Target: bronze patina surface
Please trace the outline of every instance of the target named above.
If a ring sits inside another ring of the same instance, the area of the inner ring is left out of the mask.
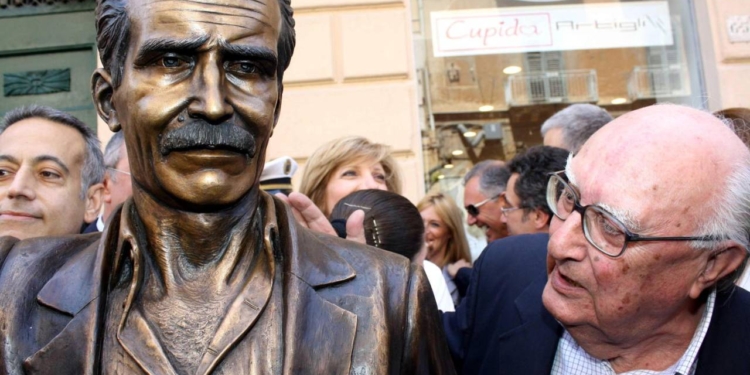
[[[133,179],[133,197],[114,213],[103,234],[17,241],[11,238],[0,239],[0,341],[0,373],[17,374],[434,374],[453,373],[434,301],[425,274],[406,259],[371,248],[313,232],[298,225],[286,205],[258,190],[267,145],[280,113],[283,73],[294,49],[294,25],[288,0],[101,0],[97,8],[98,43],[104,67],[95,72],[92,81],[93,98],[100,114],[113,131],[124,131]]]

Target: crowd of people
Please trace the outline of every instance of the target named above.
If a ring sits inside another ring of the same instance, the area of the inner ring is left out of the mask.
[[[114,373],[487,374],[625,374],[750,375],[749,277],[746,267],[750,245],[750,157],[747,109],[732,109],[713,114],[679,105],[653,105],[614,118],[595,104],[573,104],[542,124],[543,145],[528,148],[508,161],[484,160],[464,174],[463,208],[447,193],[430,190],[416,204],[403,197],[401,172],[388,146],[357,136],[341,137],[319,147],[307,160],[297,192],[290,185],[297,164],[288,156],[262,165],[269,136],[278,118],[282,78],[294,48],[293,17],[288,1],[266,14],[266,4],[233,4],[233,11],[249,11],[248,23],[259,30],[261,47],[234,46],[247,35],[246,28],[199,21],[223,9],[200,10],[184,20],[199,37],[181,41],[144,39],[152,32],[160,36],[181,32],[153,14],[177,12],[166,5],[124,7],[120,2],[103,0],[108,6],[97,8],[99,46],[104,66],[94,74],[94,98],[99,114],[116,133],[102,151],[96,135],[83,122],[60,110],[31,104],[8,112],[0,125],[0,302],[6,306],[0,313],[0,373]],[[209,88],[199,92],[175,83],[172,69],[182,69],[174,49],[201,57],[191,62],[202,74],[184,73]],[[481,227],[489,243],[478,257],[471,257],[465,227]],[[128,11],[141,15],[130,40],[118,28]],[[235,57],[267,57],[277,48],[280,55],[257,67]],[[219,66],[230,71],[231,79],[211,79]],[[139,63],[164,49],[160,64]],[[134,63],[127,56],[129,42],[140,48]],[[239,81],[254,90],[237,89]]]

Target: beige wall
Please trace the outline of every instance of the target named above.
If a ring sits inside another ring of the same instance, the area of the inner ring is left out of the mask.
[[[703,57],[706,72],[710,109],[714,111],[719,109],[735,107],[750,107],[750,43],[730,43],[727,27],[727,19],[732,16],[750,16],[750,3],[746,0],[708,0],[696,2],[696,17],[698,21],[708,25],[701,30],[704,42],[710,34],[711,45],[704,45]]]
[[[421,159],[421,138],[418,122],[417,85],[415,74],[409,5],[403,1],[383,0],[294,0],[297,37],[297,45],[291,64],[284,77],[285,84],[281,116],[270,142],[267,156],[268,160],[284,155],[294,157],[301,165],[294,181],[297,187],[307,158],[319,145],[332,139],[348,135],[360,135],[392,147],[402,168],[405,183],[403,191],[405,196],[415,202],[423,195],[423,169]]]

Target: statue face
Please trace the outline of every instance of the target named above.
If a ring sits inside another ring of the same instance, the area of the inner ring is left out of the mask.
[[[256,185],[262,168],[266,146],[276,120],[280,100],[277,79],[277,45],[281,24],[278,3],[274,1],[219,0],[212,3],[175,0],[134,0],[129,7],[130,43],[120,86],[114,89],[112,100],[114,114],[111,120],[120,123],[125,134],[132,175],[136,185],[159,200],[176,208],[201,211],[235,203]]]

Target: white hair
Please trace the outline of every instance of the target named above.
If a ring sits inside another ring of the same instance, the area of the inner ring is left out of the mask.
[[[734,170],[727,179],[723,195],[714,200],[714,212],[699,228],[698,236],[715,236],[721,238],[721,241],[691,241],[691,246],[696,249],[707,249],[713,251],[726,240],[735,242],[749,252],[750,243],[750,157],[746,157],[741,162],[737,164]],[[747,262],[747,258],[737,270],[720,282],[719,287],[724,288],[731,286],[742,274]]]

